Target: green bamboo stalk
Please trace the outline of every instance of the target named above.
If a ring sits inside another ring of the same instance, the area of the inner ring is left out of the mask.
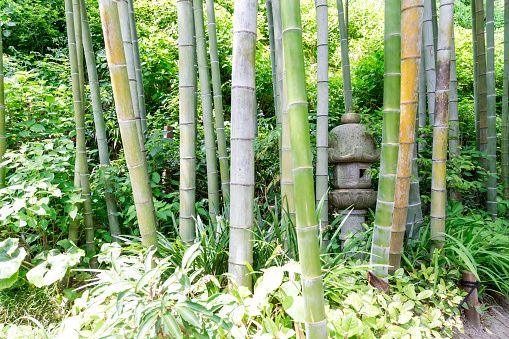
[[[209,38],[210,58],[212,78],[215,118],[220,170],[222,192],[224,201],[228,204],[230,195],[230,188],[229,165],[227,147],[224,123],[224,118],[221,87],[221,82],[220,67],[217,42],[217,31],[215,18],[214,1],[212,0],[206,0],[207,11],[208,31]]]
[[[3,58],[3,40],[2,38],[3,34],[2,29],[2,25],[0,22],[0,162],[3,162],[3,158],[6,152],[6,119],[5,112],[4,81]],[[0,189],[5,187],[5,167],[0,165]]]
[[[96,131],[96,138],[98,147],[100,167],[106,168],[110,166],[109,153],[107,138],[102,106],[100,90],[96,66],[95,55],[93,48],[85,0],[80,0],[80,10],[81,14],[83,43],[86,63],[88,75],[94,120]],[[119,242],[120,229],[117,206],[114,195],[112,192],[112,187],[109,179],[105,180],[105,198],[107,209],[110,232],[114,242]]]
[[[292,172],[292,152],[290,132],[290,124],[288,104],[287,82],[286,73],[286,66],[284,54],[283,37],[282,11],[281,0],[273,0],[274,17],[279,16],[278,26],[276,41],[280,43],[281,49],[281,55],[277,57],[281,59],[280,65],[282,65],[278,80],[281,90],[281,126],[282,130],[281,139],[281,186],[282,208],[282,224],[285,231],[282,237],[288,240],[288,234],[289,230],[295,227],[296,220],[295,209],[294,180]],[[287,248],[292,248],[289,243]]]
[[[418,90],[420,62],[422,39],[423,0],[402,0],[401,15],[401,100],[400,106],[401,110],[399,132],[399,150],[395,196],[389,259],[389,271],[392,275],[400,266],[403,249],[407,218],[412,169],[412,163],[415,140],[416,118],[418,107],[418,100],[419,94]]]
[[[451,68],[450,72],[451,76],[450,81],[449,110],[449,123],[450,127],[449,140],[449,157],[457,157],[460,155],[459,128],[458,100],[457,87],[457,69],[456,62],[455,43],[454,28],[453,26],[452,39],[451,62]],[[452,201],[461,201],[461,193],[457,189],[453,190],[450,190],[449,196]],[[458,169],[457,174],[459,175],[460,171]]]
[[[276,56],[276,78],[277,96],[276,100],[278,104],[276,106],[276,125],[277,129],[280,133],[278,137],[279,160],[280,182],[282,181],[282,119],[283,75],[283,55],[282,32],[281,12],[280,5],[280,0],[273,0],[272,4],[274,27],[275,50]]]
[[[429,125],[434,126],[435,102],[436,74],[436,63],[435,59],[436,51],[434,47],[433,37],[434,37],[433,33],[432,4],[435,0],[424,0],[423,32],[425,55],[424,61],[425,61],[426,74],[428,101]]]
[[[501,137],[501,172],[504,196],[507,200],[509,193],[508,148],[508,119],[509,109],[508,105],[509,97],[509,0],[504,0],[504,55],[503,86],[502,109],[502,121],[501,128],[502,126]]]
[[[126,61],[131,95],[138,134],[138,137],[140,141],[140,146],[143,153],[146,154],[144,143],[144,134],[141,121],[140,108],[138,100],[139,98],[137,94],[137,85],[136,68],[135,64],[130,21],[129,6],[127,0],[118,0],[117,4],[121,27],[121,30]]]
[[[452,36],[453,22],[454,0],[441,0],[440,5],[440,18],[437,51],[437,86],[435,123],[433,133],[433,151],[431,197],[431,254],[433,255],[436,249],[441,249],[444,243],[445,237],[442,233],[445,232],[446,205],[447,201],[446,179],[447,147],[449,124],[449,100]]]
[[[85,95],[84,64],[84,60],[82,36],[81,16],[81,12],[79,0],[72,0],[73,11],[74,15],[73,20],[74,18],[75,35],[76,47],[78,67],[80,89],[82,105],[84,110],[85,104]]]
[[[419,73],[419,96],[418,119],[418,129],[424,128],[427,123],[427,115],[426,108],[427,108],[426,101],[427,99],[426,82],[425,55],[424,39],[421,38],[422,42],[421,49],[421,59]],[[418,143],[418,151],[419,153],[423,152],[426,147],[426,141],[422,141]]]
[[[209,213],[212,221],[215,225],[217,219],[217,215],[220,210],[218,177],[215,139],[210,82],[204,24],[204,17],[202,0],[193,0],[195,29],[199,72],[201,98],[206,152],[207,174],[207,180],[209,207]]]
[[[269,37],[270,54],[272,74],[274,104],[276,115],[278,112],[278,107],[277,109],[278,104],[277,99],[278,95],[277,90],[277,68],[275,52],[275,45],[274,28],[273,9],[272,0],[265,0],[266,8],[266,14],[268,27]]]
[[[76,216],[71,222],[69,226],[69,232],[68,239],[74,243],[76,245],[78,245],[79,237],[79,229],[80,219]],[[79,167],[79,160],[76,156],[75,160],[74,173],[74,187],[78,188],[82,188],[81,187]],[[79,204],[77,207],[79,211]]]
[[[437,56],[437,52],[438,32],[438,19],[436,3],[437,0],[430,0],[432,15],[432,25],[433,37],[434,55]],[[435,64],[437,61],[435,57],[435,59]]]
[[[473,78],[474,100],[475,129],[475,136],[476,144],[475,142],[476,151],[480,151],[480,125],[479,102],[478,77],[477,49],[476,19],[476,9],[475,0],[471,2],[472,29],[472,39],[473,61]]]
[[[134,199],[142,241],[145,246],[157,246],[156,222],[152,194],[148,176],[147,165],[140,146],[130,91],[126,62],[124,51],[117,5],[114,0],[99,0],[99,5],[107,56],[112,84],[113,92],[122,140],[131,182]]]
[[[487,87],[486,64],[485,37],[484,34],[484,0],[476,0],[476,42],[478,81],[478,97],[479,121],[480,143],[480,151],[486,154],[487,150]],[[488,173],[487,162],[487,157],[482,157],[482,166]]]
[[[139,41],[136,26],[135,12],[134,11],[133,0],[127,0],[129,8],[130,19],[129,19],[133,52],[135,66],[136,78],[138,100],[140,117],[141,120],[142,130],[144,134],[148,134],[147,120],[145,100],[143,78],[141,66],[140,54],[139,49]]]
[[[196,53],[193,42],[194,13],[192,4],[192,0],[182,0],[177,2],[178,27],[179,49],[179,104],[180,142],[180,214],[179,218],[180,224],[179,229],[180,237],[184,243],[191,243],[195,237],[195,224],[196,212],[195,208],[196,176],[196,126],[195,115],[196,109],[195,104],[195,85],[196,73],[194,69],[194,57]]]
[[[341,58],[343,81],[343,87],[345,107],[345,113],[353,113],[353,105],[352,90],[350,68],[349,56],[348,47],[348,38],[346,29],[344,13],[344,9],[342,0],[337,0],[338,15],[339,21],[339,27],[341,43]]]
[[[487,67],[486,77],[487,85],[487,144],[486,153],[489,176],[487,180],[487,212],[491,214],[493,221],[497,216],[497,174],[496,159],[497,141],[496,118],[496,100],[495,77],[495,63],[494,26],[494,0],[487,0],[486,5],[486,37],[487,49],[486,53]]]
[[[318,206],[323,196],[323,204],[319,215],[320,227],[322,231],[328,224],[328,122],[329,99],[328,76],[328,5],[327,0],[315,0],[316,11],[317,31],[317,119],[316,142],[317,155],[316,160],[316,205]]]
[[[411,174],[412,178],[409,192],[408,211],[407,216],[405,230],[406,228],[406,238],[411,239],[418,240],[419,236],[419,231],[423,224],[423,220],[422,207],[420,195],[420,188],[418,170],[418,165],[417,161],[418,155],[418,149],[417,144],[414,144],[414,148],[412,160],[412,165]],[[416,127],[418,126],[418,121],[416,121]],[[418,128],[416,128],[416,134],[418,132]]]
[[[253,112],[256,105],[255,72],[255,64],[257,33],[257,20],[258,0],[238,0],[234,2],[233,33],[232,90],[231,113],[231,191],[230,212],[229,272],[237,285],[246,287],[251,289],[252,281],[248,265],[253,265],[253,249],[254,203],[254,185],[255,179],[254,166],[255,162],[254,145],[254,116]]]
[[[79,5],[74,7],[72,0],[65,0],[65,11],[69,51],[69,56],[71,67],[71,77],[76,128],[76,151],[79,164],[79,171],[80,183],[82,191],[81,195],[84,200],[83,205],[83,209],[86,243],[86,255],[95,254],[94,224],[92,212],[90,185],[88,173],[88,166],[86,150],[85,124],[84,113],[78,66],[78,62],[77,47],[74,23],[75,21],[74,15],[80,14]],[[93,257],[89,263],[91,268],[97,268],[97,262]],[[73,6],[77,11],[77,13],[73,13]],[[81,23],[81,15],[78,19]]]
[[[289,111],[294,184],[295,195],[300,195],[295,199],[296,217],[296,228],[297,232],[304,302],[304,313],[306,332],[306,337],[310,339],[328,338],[324,301],[323,286],[323,281],[321,269],[319,242],[317,237],[319,229],[315,211],[315,204],[312,159],[310,140],[305,68],[303,48],[302,31],[299,0],[281,0],[281,7],[283,30],[284,62],[287,71],[286,75],[287,91]]]
[[[401,0],[385,0],[385,20],[384,89],[384,99],[381,152],[379,182],[370,262],[373,267],[372,274],[381,279],[387,281],[391,235],[394,207],[397,170],[397,164],[399,148],[400,104],[401,74]]]

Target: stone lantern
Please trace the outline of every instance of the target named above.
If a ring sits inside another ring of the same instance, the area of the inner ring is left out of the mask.
[[[341,119],[342,124],[334,128],[331,132],[329,143],[328,155],[329,163],[334,163],[333,174],[333,189],[329,194],[329,208],[336,212],[340,212],[353,206],[353,210],[343,225],[340,234],[340,239],[344,242],[349,230],[354,234],[364,231],[363,225],[367,209],[376,206],[377,192],[371,188],[370,164],[379,160],[380,156],[380,149],[375,148],[373,136],[365,130],[367,126],[360,124],[360,115],[356,113],[344,113]]]

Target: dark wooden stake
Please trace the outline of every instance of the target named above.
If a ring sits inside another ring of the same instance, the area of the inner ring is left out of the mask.
[[[480,316],[476,309],[479,305],[478,297],[478,293],[477,289],[471,293],[467,300],[468,309],[464,312],[474,328],[480,330],[481,328]],[[475,283],[477,280],[474,274],[468,271],[462,271],[462,277],[463,281],[467,281]],[[468,293],[473,287],[463,286],[464,290]]]

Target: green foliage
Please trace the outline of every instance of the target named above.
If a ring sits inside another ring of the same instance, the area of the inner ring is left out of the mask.
[[[14,284],[18,277],[20,267],[26,255],[26,252],[24,248],[18,248],[18,239],[8,238],[0,243],[0,290],[4,289],[9,288]]]
[[[81,297],[75,300],[75,305],[72,310],[72,316],[63,321],[58,331],[67,337],[84,338],[100,338],[106,336],[113,338],[154,338],[162,335],[177,338],[181,338],[190,336],[199,338],[224,337],[226,333],[236,333],[236,338],[243,337],[232,325],[222,309],[233,303],[227,295],[210,295],[205,287],[205,281],[199,278],[200,271],[192,268],[197,246],[190,247],[185,253],[182,268],[171,264],[171,255],[162,259],[155,257],[155,250],[145,248],[134,255],[121,255],[122,250],[118,244],[103,246],[103,251],[99,256],[99,261],[111,265],[108,269],[95,270],[96,278],[92,289],[85,291]]]

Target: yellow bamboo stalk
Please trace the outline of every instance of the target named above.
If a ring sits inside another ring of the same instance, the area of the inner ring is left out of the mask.
[[[415,125],[418,106],[419,84],[419,74],[422,38],[423,0],[402,0],[401,45],[401,106],[399,141],[399,150],[394,213],[389,260],[389,272],[392,273],[400,267],[400,263],[404,240],[406,221],[407,217],[413,153],[415,141]]]

